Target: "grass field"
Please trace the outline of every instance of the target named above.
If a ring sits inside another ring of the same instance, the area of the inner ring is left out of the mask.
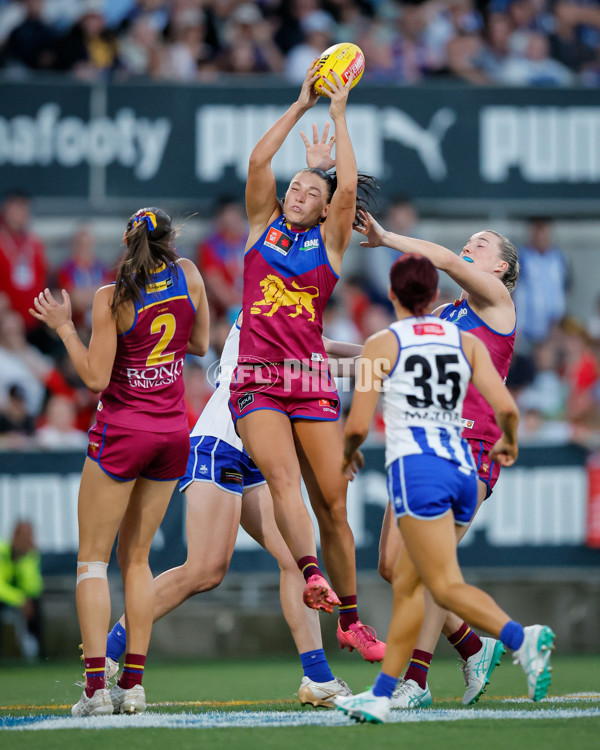
[[[40,666],[0,665],[0,748],[60,750],[83,746],[88,750],[98,748],[141,748],[149,750],[200,748],[241,748],[245,750],[340,747],[346,750],[411,746],[426,748],[481,748],[487,750],[555,748],[577,750],[600,749],[600,656],[554,657],[553,682],[548,700],[535,704],[514,698],[525,697],[525,679],[521,670],[505,656],[482,700],[474,707],[462,708],[462,676],[454,660],[436,660],[428,681],[435,699],[432,708],[414,712],[394,712],[397,723],[374,726],[353,724],[337,711],[301,707],[294,695],[300,683],[301,671],[295,660],[188,663],[150,663],[144,682],[150,706],[147,713],[138,717],[118,717],[107,719],[118,726],[108,729],[95,728],[104,719],[71,720],[70,705],[78,699],[81,689],[72,684],[81,676],[81,662],[47,662]],[[370,685],[379,668],[348,654],[331,663],[334,670],[357,692]],[[66,717],[68,726],[76,723],[85,727],[15,731],[4,727],[23,721],[26,716]],[[276,726],[281,723],[297,722],[301,726]],[[207,724],[218,728],[201,728]]]

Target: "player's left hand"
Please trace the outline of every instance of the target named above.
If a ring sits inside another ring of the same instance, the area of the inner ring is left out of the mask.
[[[353,225],[353,229],[364,236],[366,239],[360,242],[360,246],[374,248],[382,245],[385,231],[369,212],[359,208],[357,215],[357,219]]]
[[[312,145],[304,132],[299,131],[306,148],[306,163],[309,168],[315,168],[327,171],[335,166],[335,161],[332,157],[332,150],[335,143],[335,135],[327,141],[330,125],[328,121],[324,126],[323,135],[319,138],[317,123],[313,123],[313,140]]]
[[[341,469],[342,473],[349,481],[353,481],[358,472],[364,465],[364,455],[358,448],[349,456],[344,455],[343,461]]]
[[[56,301],[48,288],[34,298],[34,305],[35,309],[29,308],[29,313],[37,319],[45,323],[52,329],[57,330],[60,326],[71,322],[71,304],[69,295],[63,288],[62,293],[63,300],[61,304]]]
[[[509,442],[502,436],[495,444],[489,454],[490,460],[493,461],[497,461],[501,466],[506,467],[512,466],[518,458],[518,446]]]
[[[349,93],[354,77],[351,73],[345,84],[336,72],[332,69],[331,74],[334,78],[335,84],[328,78],[323,78],[322,94],[330,99],[330,104],[329,113],[333,120],[344,115]]]

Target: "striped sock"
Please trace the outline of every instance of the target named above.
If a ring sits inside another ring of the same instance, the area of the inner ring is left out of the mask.
[[[129,689],[139,684],[141,685],[145,667],[146,656],[142,655],[127,653],[125,657],[123,672],[118,682],[119,686],[124,689]]]
[[[432,653],[427,652],[415,649],[412,653],[408,668],[404,677],[405,680],[412,680],[418,684],[420,688],[424,690],[426,688],[428,671],[433,657]]]
[[[300,570],[304,576],[306,582],[313,574],[322,575],[321,571],[320,571],[317,558],[313,556],[305,556],[297,561],[297,565]]]
[[[350,596],[346,596],[340,597],[341,605],[338,607],[340,627],[342,631],[347,631],[351,625],[359,621],[357,606],[357,595]]]
[[[463,660],[466,660],[481,650],[482,643],[478,635],[464,622],[463,622],[459,629],[454,633],[448,637],[448,641],[458,652]]]
[[[88,698],[92,697],[96,690],[103,689],[105,688],[105,657],[86,658],[84,662],[85,666],[85,670],[86,684],[85,691]]]

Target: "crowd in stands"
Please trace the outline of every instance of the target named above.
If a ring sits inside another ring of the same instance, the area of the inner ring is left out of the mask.
[[[95,289],[114,278],[114,270],[97,258],[92,234],[84,224],[73,233],[70,249],[54,267],[48,267],[43,242],[30,230],[30,200],[21,192],[7,195],[0,209],[0,449],[86,449],[87,430],[93,421],[98,397],[82,386],[60,341],[49,329],[39,326],[28,312],[33,296],[47,286],[57,292],[63,288],[70,292],[76,324],[85,341],[91,330],[90,310]],[[591,448],[600,447],[600,310],[584,324],[569,315],[569,268],[562,250],[554,243],[552,221],[544,217],[531,217],[527,242],[519,248],[521,272],[514,296],[518,318],[516,350],[508,380],[521,409],[521,437],[524,442],[553,443],[578,442]],[[212,393],[218,359],[230,328],[241,307],[243,251],[248,229],[242,204],[225,197],[217,205],[208,229],[195,248],[186,248],[202,269],[211,306],[211,349],[204,358],[189,357],[184,374],[191,427]],[[324,314],[324,334],[332,339],[359,343],[393,321],[393,311],[387,297],[388,271],[397,254],[383,247],[365,252],[358,248],[359,235],[353,241],[358,265],[350,260],[348,273],[343,275]],[[393,232],[421,237],[417,209],[406,196],[396,196],[389,201],[381,221]],[[350,407],[352,382],[339,383],[344,408]],[[452,301],[452,291],[442,281],[440,303]],[[375,439],[383,433],[380,415],[375,422]]]
[[[354,41],[363,49],[367,61],[365,80],[384,84],[409,85],[432,79],[457,79],[481,85],[600,86],[600,2],[596,0],[261,0],[25,0],[0,0],[0,64],[6,73],[18,78],[32,71],[59,71],[89,81],[152,79],[158,81],[213,81],[221,74],[277,74],[292,82],[302,81],[308,64],[325,49],[336,42]]]

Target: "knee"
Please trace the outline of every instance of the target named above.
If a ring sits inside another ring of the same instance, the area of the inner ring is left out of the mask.
[[[387,582],[391,584],[393,577],[393,566],[390,562],[385,556],[381,556],[379,560],[378,567],[378,571],[381,577]]]
[[[397,572],[393,577],[391,582],[393,587],[394,597],[396,599],[406,599],[414,596],[419,586],[419,580],[413,575],[406,575],[403,571]]]
[[[434,600],[438,606],[444,609],[452,609],[453,599],[452,593],[453,589],[452,582],[445,580],[437,580],[429,583],[428,588]]]
[[[300,492],[300,472],[294,470],[289,467],[278,464],[269,468],[263,472],[268,481],[269,487],[273,495],[286,495],[293,491]]]
[[[346,494],[339,493],[330,495],[324,497],[324,502],[314,509],[317,517],[320,523],[324,522],[336,528],[348,525],[347,514]]]
[[[228,564],[216,561],[208,565],[199,567],[191,566],[184,564],[181,569],[183,576],[183,585],[186,594],[186,598],[211,590],[219,586],[223,579],[228,569]]]

